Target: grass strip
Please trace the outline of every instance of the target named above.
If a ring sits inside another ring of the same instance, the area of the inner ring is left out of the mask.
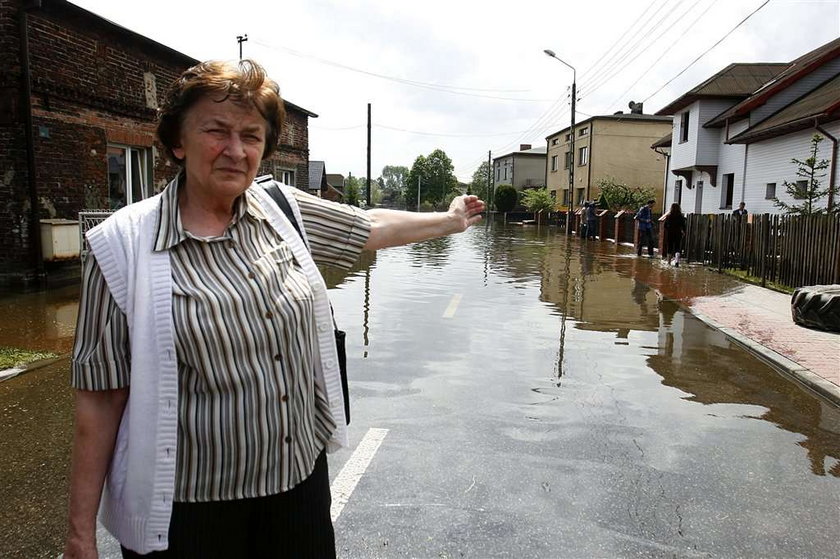
[[[22,366],[37,361],[45,359],[58,357],[58,355],[52,352],[34,351],[17,348],[7,347],[0,347],[0,370]]]
[[[748,275],[746,271],[735,269],[724,269],[723,272],[728,275],[735,277],[745,282],[755,285],[761,286],[761,278],[759,277]],[[768,288],[782,293],[793,294],[794,288],[785,285],[770,281],[766,281],[766,288]]]

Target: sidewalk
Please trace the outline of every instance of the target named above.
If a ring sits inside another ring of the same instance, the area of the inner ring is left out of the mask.
[[[790,296],[760,287],[745,284],[742,289],[725,295],[697,297],[687,303],[692,313],[708,324],[720,330],[729,337],[761,358],[778,370],[840,406],[840,334],[813,330],[796,325],[792,320],[790,306]]]

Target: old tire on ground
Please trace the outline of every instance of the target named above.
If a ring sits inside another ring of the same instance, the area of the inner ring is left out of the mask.
[[[791,304],[792,316],[795,323],[806,327],[836,332],[840,332],[840,285],[818,285],[798,288],[793,294]]]

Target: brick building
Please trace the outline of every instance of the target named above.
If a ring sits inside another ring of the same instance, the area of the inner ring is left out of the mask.
[[[34,281],[45,275],[40,238],[40,220],[60,218],[75,220],[81,209],[113,209],[158,192],[175,174],[177,167],[168,161],[154,139],[156,110],[169,83],[182,71],[198,61],[63,0],[0,0],[0,282]],[[287,102],[287,125],[281,137],[281,150],[260,169],[302,189],[308,186],[308,118],[318,115]]]

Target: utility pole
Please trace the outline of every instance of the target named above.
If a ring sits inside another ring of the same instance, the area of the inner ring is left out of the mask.
[[[246,33],[245,35],[243,35],[237,36],[237,40],[239,48],[239,60],[242,60],[243,56],[243,50],[242,43],[248,41],[248,37]]]
[[[367,159],[366,198],[366,204],[369,209],[372,205],[371,200],[372,200],[371,193],[371,103],[367,103]]]
[[[488,150],[488,168],[487,181],[488,179],[487,188],[487,194],[490,199],[486,201],[487,205],[488,216],[489,216],[493,202],[493,186],[492,175],[493,175],[491,150]]]
[[[574,198],[574,177],[575,155],[575,128],[576,106],[576,69],[571,65],[556,56],[555,52],[546,48],[543,52],[550,57],[553,58],[573,71],[573,80],[571,88],[571,110],[570,145],[569,166],[568,207],[566,230],[567,234],[571,234],[571,222],[573,218]]]
[[[421,184],[420,179],[421,181],[420,176],[418,176],[417,183],[417,188],[418,192],[417,197],[417,208],[416,210],[419,214],[420,210],[420,186]]]
[[[571,126],[570,131],[571,135],[570,148],[571,153],[569,167],[569,213],[567,221],[567,234],[571,234],[571,226],[573,211],[575,205],[574,198],[574,170],[576,158],[575,155],[575,143],[576,89],[576,72],[574,72],[573,82],[571,88]]]

